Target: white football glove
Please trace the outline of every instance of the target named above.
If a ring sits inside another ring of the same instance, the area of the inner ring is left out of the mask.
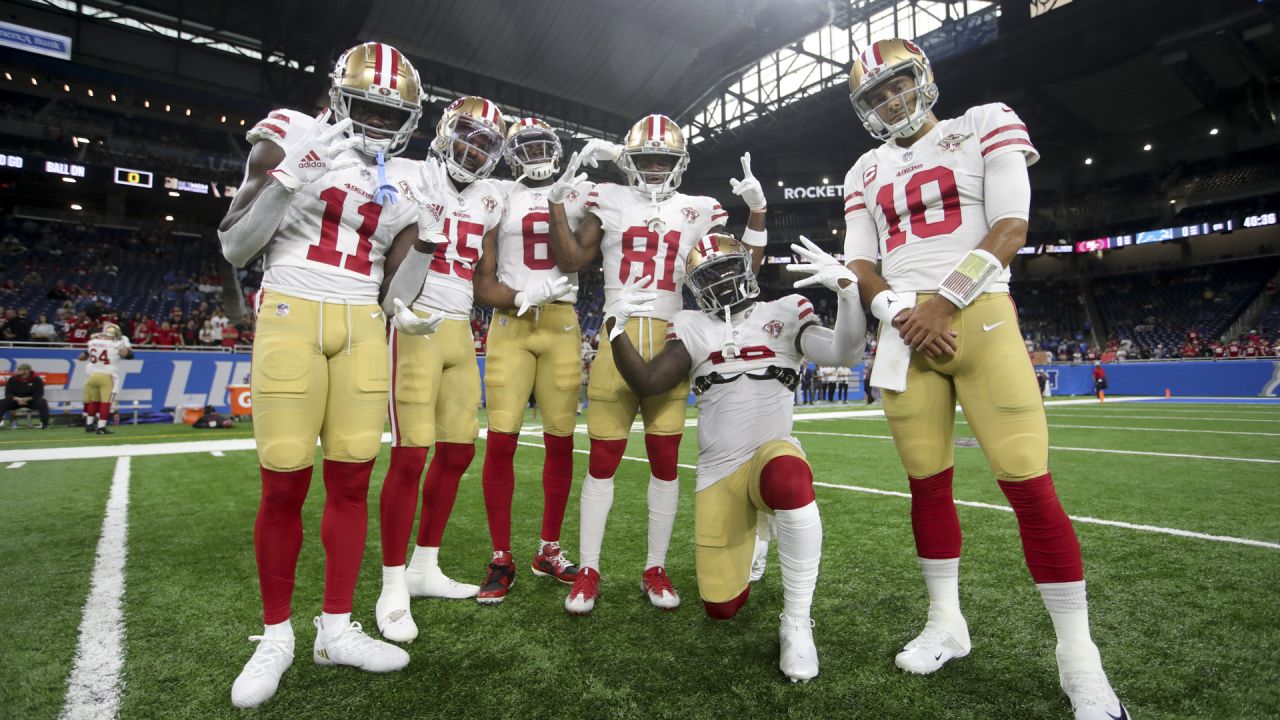
[[[395,311],[391,322],[399,332],[407,335],[426,336],[435,332],[444,318],[444,314],[434,314],[427,318],[420,317],[409,309],[399,298],[394,298],[393,303]]]
[[[793,287],[800,288],[821,284],[834,292],[841,297],[849,297],[857,294],[857,278],[854,273],[803,235],[798,237],[802,245],[792,244],[791,249],[807,262],[799,264],[787,264],[786,269],[792,272],[809,273],[809,277],[802,278],[793,283]],[[849,280],[847,287],[841,287],[841,280]]]
[[[576,174],[580,168],[579,154],[575,153],[570,159],[564,172],[549,188],[547,192],[548,203],[563,203],[571,194],[575,190],[577,185],[587,179],[587,173]]]
[[[285,149],[285,158],[278,166],[268,173],[292,194],[305,185],[317,180],[329,172],[342,170],[357,165],[359,161],[354,159],[335,165],[335,158],[361,141],[357,136],[345,137],[344,133],[351,127],[352,122],[349,117],[333,125],[327,123],[331,111],[327,109],[318,117],[315,125],[303,133],[293,136]]]
[[[732,179],[730,181],[733,194],[740,196],[751,210],[756,211],[765,209],[767,205],[766,199],[761,184],[753,175],[751,169],[751,152],[745,152],[740,159],[744,176],[742,180]]]
[[[599,160],[616,163],[625,148],[621,145],[601,139],[590,139],[578,154],[582,165],[597,169]]]
[[[530,290],[523,290],[516,293],[515,301],[518,307],[516,315],[521,317],[532,307],[539,307],[546,303],[554,301],[578,289],[577,285],[572,285],[566,277],[562,276],[553,279],[549,278]]]
[[[657,293],[646,289],[652,278],[646,276],[641,278],[628,280],[623,286],[615,300],[605,310],[605,319],[614,318],[615,324],[609,334],[610,341],[625,332],[625,327],[628,320],[632,315],[643,312],[651,312],[654,307],[645,304],[657,299]]]

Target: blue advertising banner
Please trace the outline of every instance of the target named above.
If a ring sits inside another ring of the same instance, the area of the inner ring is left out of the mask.
[[[1108,385],[1107,395],[1164,396],[1166,389],[1174,396],[1247,397],[1275,397],[1280,383],[1280,359],[1232,359],[1125,363],[1103,363]],[[1048,374],[1052,395],[1089,395],[1093,393],[1092,364],[1068,365],[1050,364],[1036,367]]]
[[[66,60],[71,60],[72,42],[70,37],[8,22],[0,21],[0,46],[21,50]]]
[[[181,406],[199,406],[211,405],[223,412],[229,412],[227,385],[248,384],[250,357],[248,353],[181,351],[136,350],[133,357],[119,362],[117,393],[139,395],[128,391],[150,390],[150,402],[145,404],[156,410]],[[9,376],[19,364],[26,363],[46,380],[46,390],[68,390],[79,394],[88,375],[87,363],[78,361],[80,350],[67,348],[9,347],[0,349],[0,375]]]

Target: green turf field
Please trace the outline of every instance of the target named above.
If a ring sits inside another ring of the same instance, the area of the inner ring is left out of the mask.
[[[693,469],[681,470],[682,502],[668,567],[685,604],[676,613],[657,613],[638,592],[645,540],[647,466],[627,459],[620,468],[604,551],[602,596],[592,617],[568,618],[561,605],[568,588],[522,570],[505,604],[486,608],[469,601],[413,601],[420,632],[408,670],[384,676],[316,666],[310,661],[311,619],[320,609],[323,558],[318,534],[324,489],[317,475],[305,511],[306,534],[294,597],[298,655],[273,701],[241,714],[229,705],[229,686],[254,648],[245,638],[262,630],[251,534],[260,487],[253,450],[165,446],[171,442],[248,440],[251,429],[200,432],[173,425],[126,427],[104,439],[70,429],[0,432],[0,610],[8,628],[0,636],[0,718],[55,718],[63,708],[112,476],[121,452],[131,457],[123,614],[125,627],[119,707],[121,718],[598,718],[1069,718],[1070,707],[1057,685],[1051,624],[1023,563],[1015,520],[977,448],[957,447],[956,500],[965,534],[961,590],[974,644],[973,654],[931,677],[910,676],[895,669],[892,656],[922,625],[927,601],[914,558],[905,481],[882,416],[820,417],[847,405],[799,409],[795,428],[814,466],[825,529],[824,560],[813,613],[822,674],[809,685],[791,685],[777,671],[777,618],[782,602],[776,554],[743,613],[728,623],[707,620],[697,599],[692,556]],[[1082,538],[1095,637],[1114,685],[1135,718],[1273,718],[1280,715],[1280,497],[1280,406],[1110,402],[1050,406],[1052,461],[1058,491]],[[460,580],[479,583],[490,554],[480,483],[483,442],[464,480],[440,558],[445,571]],[[541,510],[539,434],[518,452],[513,540],[521,569],[535,550]],[[385,449],[374,472],[367,553],[353,616],[376,635],[372,609],[380,587],[376,497],[388,458]],[[587,466],[579,454],[564,536],[567,552],[577,558],[577,485]],[[696,434],[690,427],[682,447],[682,463],[695,463]],[[34,448],[55,448],[24,461],[15,453]],[[638,433],[627,456],[644,457]],[[72,459],[84,448],[97,448],[99,457]]]

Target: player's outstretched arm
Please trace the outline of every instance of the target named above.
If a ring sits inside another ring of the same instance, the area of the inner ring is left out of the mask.
[[[742,198],[749,208],[749,216],[746,228],[741,237],[741,242],[749,248],[752,256],[752,271],[758,274],[763,260],[765,247],[767,243],[766,218],[767,203],[762,186],[751,170],[751,153],[746,151],[740,159],[743,175],[742,179],[730,179],[732,193]]]
[[[230,207],[219,226],[218,235],[224,257],[235,267],[244,267],[260,253],[278,228],[291,199],[291,193],[267,174],[282,162],[285,156],[283,149],[271,142],[259,142],[253,146],[246,167],[245,178]]]
[[[619,372],[638,396],[645,397],[665,393],[687,379],[692,365],[691,357],[681,341],[669,340],[658,354],[646,363],[625,333],[618,333],[610,342],[614,360]],[[614,326],[615,318],[606,320],[605,329],[610,331]]]
[[[837,295],[837,316],[834,329],[826,329],[814,323],[804,326],[797,341],[799,349],[812,360],[822,366],[849,366],[857,363],[861,358],[865,344],[866,322],[860,299],[858,278],[853,271],[846,267],[801,234],[798,244],[793,244],[790,249],[806,262],[787,266],[787,270],[809,275],[794,282],[794,287],[801,288],[822,285]]]

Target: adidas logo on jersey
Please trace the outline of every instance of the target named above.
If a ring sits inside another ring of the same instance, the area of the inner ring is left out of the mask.
[[[326,167],[327,163],[322,160],[314,150],[306,155],[298,164],[298,168],[321,168]]]

